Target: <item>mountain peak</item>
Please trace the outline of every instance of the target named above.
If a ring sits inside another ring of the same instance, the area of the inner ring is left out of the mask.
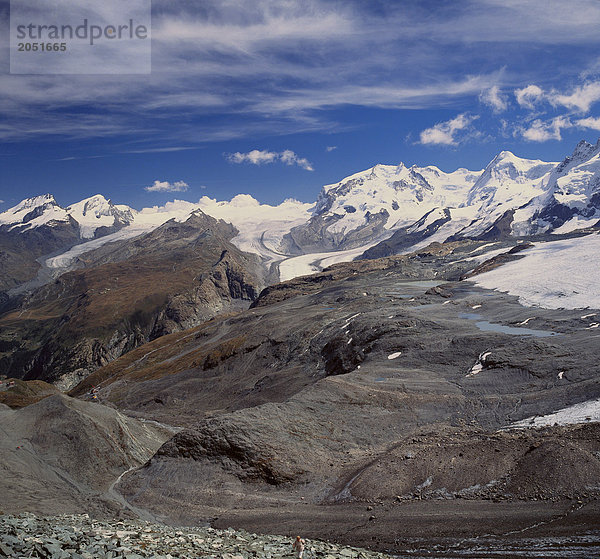
[[[46,193],[46,194],[24,199],[14,207],[9,209],[5,213],[13,211],[18,211],[24,209],[31,209],[49,204],[58,206],[57,202],[52,194]]]
[[[385,167],[383,164],[379,163],[375,165],[370,169],[370,177],[375,178],[379,176],[384,169]]]
[[[564,172],[573,166],[589,159],[600,152],[600,138],[595,145],[593,145],[584,140],[579,141],[572,154],[564,159],[558,166],[556,170],[559,174]]]
[[[528,167],[532,164],[540,163],[540,161],[527,159],[517,156],[512,152],[507,150],[503,150],[496,155],[488,165],[488,168],[496,166],[497,167],[505,165],[512,165],[519,169],[524,166]]]
[[[487,182],[491,179],[504,180],[536,179],[551,171],[549,170],[557,164],[550,162],[546,162],[539,160],[522,158],[507,150],[504,150],[497,154],[486,167],[478,183]]]
[[[82,238],[92,238],[97,235],[97,231],[100,227],[104,231],[110,229],[118,228],[130,224],[133,220],[132,210],[127,206],[122,206],[116,207],[111,201],[99,193],[69,206],[67,211],[79,225],[80,229],[80,234]]]
[[[514,153],[508,150],[503,150],[497,155],[495,159],[497,160],[514,159],[522,159],[518,157],[514,154]]]
[[[0,214],[0,225],[20,225],[31,222],[37,218],[37,224],[42,224],[51,219],[62,221],[65,220],[63,215],[64,211],[58,204],[52,194],[45,194],[39,196],[28,198],[23,200],[16,205],[12,207]],[[42,215],[47,215],[47,219],[39,219]]]
[[[600,138],[597,143],[593,145],[588,142],[582,139],[576,146],[571,157],[573,159],[586,159],[593,155],[596,151],[600,149]]]

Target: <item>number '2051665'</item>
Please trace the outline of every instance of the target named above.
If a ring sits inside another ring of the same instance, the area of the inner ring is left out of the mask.
[[[18,43],[17,50],[21,52],[28,51],[50,52],[51,51],[57,52],[62,51],[66,51],[67,47],[66,43],[39,43],[35,42],[33,43]]]

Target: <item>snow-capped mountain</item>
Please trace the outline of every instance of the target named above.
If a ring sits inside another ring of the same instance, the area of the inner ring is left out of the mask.
[[[0,214],[0,226],[5,226],[11,229],[16,229],[25,230],[46,225],[51,225],[55,223],[65,223],[69,221],[68,213],[65,209],[61,208],[51,194],[47,194],[26,199],[13,207]]]
[[[418,249],[434,241],[441,242],[449,240],[469,239],[492,240],[504,238],[567,233],[586,228],[597,227],[600,222],[600,140],[595,146],[583,141],[578,144],[573,154],[560,163],[524,159],[504,150],[489,163],[469,190],[463,202],[456,208],[440,208],[410,226],[397,228],[392,236],[378,245],[369,249],[364,255],[370,258]]]
[[[379,164],[370,169],[351,176],[335,184],[324,186],[319,196],[315,210],[315,215],[335,218],[335,223],[328,228],[332,232],[348,232],[367,222],[367,214],[387,213],[389,217],[385,225],[387,229],[412,223],[435,207],[442,206],[454,207],[462,203],[467,191],[475,182],[481,173],[460,169],[448,174],[435,167],[407,167],[401,162],[398,166],[383,165]]]
[[[311,272],[323,266],[361,256],[369,258],[416,250],[432,242],[465,239],[495,240],[501,238],[572,232],[581,228],[597,227],[600,220],[600,140],[594,145],[581,141],[570,156],[560,163],[520,158],[508,151],[500,152],[483,170],[475,171],[460,168],[453,172],[445,172],[434,166],[378,165],[347,177],[337,183],[324,186],[314,204],[288,200],[277,206],[262,204],[251,196],[241,194],[228,201],[218,201],[205,196],[195,203],[179,200],[137,211],[125,205],[115,205],[99,194],[62,209],[50,194],[29,199],[0,214],[0,232],[21,233],[48,230],[59,240],[45,245],[46,253],[56,253],[44,263],[53,276],[78,264],[81,255],[106,243],[134,237],[151,231],[170,220],[183,222],[196,210],[233,224],[239,232],[232,242],[243,251],[259,254],[266,268],[276,267],[282,279]]]
[[[78,228],[81,239],[88,239],[103,235],[131,224],[134,218],[135,210],[124,205],[117,206],[101,195],[96,195],[74,204],[66,208],[62,208],[50,193],[40,196],[26,199],[15,206],[0,214],[0,226],[4,226],[6,231],[26,231],[44,226],[51,227],[70,222],[72,220]]]
[[[467,226],[459,230],[462,237],[476,237],[484,234],[490,230],[496,222],[506,215],[527,203],[532,199],[544,192],[549,174],[556,167],[557,163],[519,158],[509,151],[503,151],[490,162],[474,185],[469,191],[466,200],[461,206],[471,208],[473,222]]]
[[[62,253],[91,239],[98,240],[124,228],[132,223],[135,211],[125,206],[116,206],[99,194],[65,208],[61,207],[50,193],[24,200],[12,208],[0,213],[0,254],[2,254],[3,268],[0,272],[0,292],[5,289],[10,290],[33,280],[40,269],[39,258],[52,254]],[[46,274],[43,281],[48,281],[54,276]]]
[[[98,235],[99,229],[104,234],[115,229],[119,229],[133,223],[135,210],[125,205],[115,205],[101,195],[96,195],[83,200],[66,208],[66,212],[79,224],[81,237],[85,239],[93,238]]]
[[[470,171],[462,168],[448,174],[434,166],[422,167],[413,166],[407,167],[402,163],[393,166],[379,164],[368,170],[354,174],[337,183],[325,186],[319,195],[313,215],[308,222],[292,229],[286,239],[283,247],[285,251],[298,254],[315,251],[352,249],[389,236],[391,230],[411,225],[436,208],[457,207],[463,202],[469,190],[483,171]]]
[[[600,218],[600,138],[595,145],[582,141],[577,145],[573,153],[554,168],[548,176],[545,191],[515,212],[512,233],[516,235],[531,235],[549,232],[566,233],[579,229],[596,226]]]

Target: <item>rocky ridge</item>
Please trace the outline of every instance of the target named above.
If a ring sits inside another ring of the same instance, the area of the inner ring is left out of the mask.
[[[105,245],[94,251],[81,256],[80,269],[64,274],[50,284],[40,287],[33,292],[10,300],[0,318],[0,365],[8,376],[59,382],[61,389],[68,389],[96,369],[141,344],[166,334],[194,326],[222,312],[244,308],[254,300],[263,284],[258,258],[242,252],[229,242],[237,231],[231,226],[197,211],[184,222],[170,221],[144,236]]]

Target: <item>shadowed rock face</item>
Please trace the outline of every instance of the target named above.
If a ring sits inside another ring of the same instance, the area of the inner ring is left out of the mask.
[[[300,254],[338,250],[346,250],[362,246],[379,238],[386,238],[389,234],[384,227],[390,216],[386,210],[382,210],[378,213],[365,215],[365,224],[358,228],[348,232],[337,232],[329,230],[329,227],[336,223],[341,217],[336,215],[315,215],[306,223],[291,229],[289,233],[285,235],[282,241],[282,249],[288,254]],[[346,212],[353,213],[349,207]]]
[[[262,280],[258,261],[254,256],[244,254],[228,241],[237,233],[233,227],[197,212],[184,223],[169,222],[143,237],[106,245],[81,257],[84,269],[67,273],[12,305],[13,309],[0,316],[0,343],[4,342],[4,350],[0,357],[0,363],[10,376],[58,382],[62,388],[69,388],[96,369],[143,343],[169,333],[193,326],[220,313],[246,307],[257,296]]]
[[[79,229],[77,223],[71,219],[69,221],[48,226],[43,226],[24,231],[12,230],[10,226],[0,225],[0,292],[6,291],[35,277],[40,266],[36,259],[42,256],[58,250],[65,250],[80,242]]]
[[[434,233],[443,225],[451,220],[451,216],[450,211],[446,209],[442,213],[441,217],[425,227],[424,224],[429,216],[434,210],[424,215],[420,220],[408,227],[401,228],[395,231],[391,237],[379,243],[362,254],[358,259],[375,259],[390,256],[404,252],[412,246],[427,238]]]

